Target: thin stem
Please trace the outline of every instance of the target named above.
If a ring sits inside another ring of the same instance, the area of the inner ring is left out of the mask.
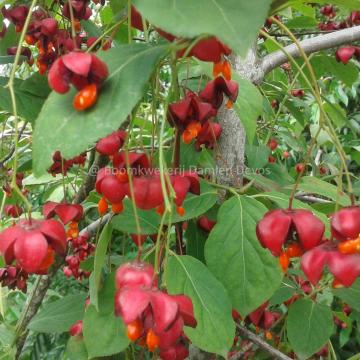
[[[73,39],[74,46],[76,49],[76,38],[75,21],[73,9],[71,2],[71,0],[68,0],[69,10],[70,14],[71,26],[72,39]]]
[[[138,250],[137,259],[140,261],[142,253],[142,245],[140,240],[141,232],[141,228],[140,224],[136,205],[134,189],[133,182],[133,176],[130,165],[129,156],[128,146],[130,137],[127,134],[126,141],[125,152],[126,170],[128,174],[129,183],[130,195],[132,200],[132,204],[135,220],[137,233],[138,245]],[[129,134],[131,133],[132,124],[130,122],[129,130]]]
[[[43,276],[38,276],[36,280],[23,310],[21,314],[21,316],[16,325],[15,332],[14,343],[20,334],[20,329],[22,329],[22,325],[26,317],[33,300],[33,299],[40,284],[42,277]]]
[[[300,183],[302,177],[304,173],[307,168],[307,164],[310,158],[317,141],[317,137],[319,136],[321,129],[321,127],[319,127],[314,137],[313,138],[306,155],[304,159],[303,166],[297,178],[292,190],[291,194],[289,198],[289,204],[288,209],[291,210],[297,189]]]
[[[128,43],[131,44],[132,40],[132,36],[131,21],[131,17],[132,7],[131,0],[128,0],[127,6],[128,10]]]
[[[21,54],[21,46],[24,40],[27,30],[29,26],[32,14],[32,11],[36,5],[37,0],[33,0],[30,6],[28,14],[25,21],[24,26],[22,30],[17,48],[13,65],[11,71],[8,83],[7,83],[6,87],[8,87],[10,93],[15,123],[14,125],[15,131],[14,157],[13,164],[13,171],[11,185],[12,186],[16,185],[16,176],[18,160],[18,153],[19,133],[18,124],[19,120],[18,116],[16,98],[14,88],[14,81]]]
[[[102,40],[107,34],[112,33],[110,32],[116,33],[121,25],[123,23],[126,21],[126,17],[124,17],[115,24],[101,34],[94,42],[86,51],[88,53],[92,51]],[[113,31],[114,29],[114,32]]]

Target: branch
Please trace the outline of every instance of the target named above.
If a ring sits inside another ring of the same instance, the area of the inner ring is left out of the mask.
[[[260,337],[255,334],[249,330],[245,327],[239,324],[236,324],[236,327],[239,333],[243,336],[247,338],[253,343],[270,354],[270,356],[271,354],[273,359],[284,360],[291,360],[291,358],[281,352],[273,347]]]
[[[345,29],[307,39],[300,42],[301,46],[308,55],[321,50],[324,50],[339,46],[360,40],[360,26],[357,26]],[[260,82],[265,75],[289,60],[282,50],[279,50],[264,57],[261,63],[259,78],[256,82]],[[299,50],[295,44],[291,44],[283,49],[295,58],[300,56]]]
[[[90,167],[88,174],[82,185],[76,195],[74,201],[75,204],[80,204],[87,197],[91,190],[93,190],[96,180],[97,174],[100,168],[104,167],[107,164],[108,160],[105,156],[99,156]]]

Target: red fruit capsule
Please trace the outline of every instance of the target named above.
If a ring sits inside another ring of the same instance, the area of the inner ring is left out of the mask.
[[[340,210],[331,216],[331,230],[333,235],[336,239],[340,241],[353,240],[358,238],[360,234],[360,207],[354,206],[351,207],[347,207]]]
[[[301,173],[302,172],[304,168],[304,164],[300,163],[296,165],[295,168],[295,169],[297,173]]]
[[[270,139],[268,143],[268,147],[273,151],[277,148],[278,144],[278,141],[276,139],[272,138],[273,139]]]
[[[268,162],[271,163],[275,163],[276,162],[276,158],[274,156],[270,155],[268,158]]]
[[[97,87],[95,84],[91,84],[86,86],[75,95],[73,102],[73,107],[78,111],[82,111],[87,109],[91,107],[96,103],[97,99]]]

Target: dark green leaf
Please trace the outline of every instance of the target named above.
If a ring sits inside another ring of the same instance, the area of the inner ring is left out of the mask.
[[[71,336],[68,341],[66,349],[66,354],[68,358],[68,360],[88,360],[88,355],[83,338],[79,336],[75,337]]]
[[[76,295],[70,295],[45,305],[33,318],[28,326],[29,329],[39,332],[50,333],[62,333],[68,331],[71,325],[83,318],[86,295],[84,294],[80,294]]]
[[[95,306],[90,305],[87,309],[84,316],[83,329],[84,341],[90,358],[116,354],[124,350],[129,345],[129,340],[126,335],[125,325],[120,318],[115,316],[113,312],[105,314],[97,312]]]
[[[360,312],[360,279],[357,279],[351,287],[347,288],[343,288],[333,289],[333,291],[334,295],[340,298],[352,308]]]
[[[20,90],[31,94],[35,96],[40,97],[46,99],[49,94],[51,91],[50,86],[49,88],[47,77],[39,74],[38,71],[31,76],[22,82],[20,86]]]
[[[36,122],[33,141],[34,174],[42,175],[52,163],[52,154],[59,149],[65,158],[71,158],[82,152],[100,138],[119,128],[131,111],[141,98],[144,92],[145,86],[158,61],[167,53],[167,46],[150,46],[145,44],[121,45],[102,53],[100,57],[108,64],[110,74],[101,90],[97,104],[90,110],[83,112],[77,112],[72,105],[72,100],[75,94],[75,89],[63,95],[52,92],[45,103]]]
[[[17,46],[19,34],[15,32],[15,28],[13,24],[11,24],[8,28],[6,32],[6,35],[1,39],[0,44],[0,55],[7,55],[7,49],[11,47]],[[3,22],[1,20],[1,26],[3,26]]]
[[[105,260],[105,258],[109,243],[111,238],[112,232],[112,227],[111,223],[107,223],[102,231],[97,244],[95,253],[94,268],[94,284],[96,288],[97,291],[99,291],[100,287],[101,278],[102,270]]]
[[[322,348],[324,344],[328,341],[333,331],[333,318],[331,310],[328,306],[318,304],[309,299],[300,299],[290,306],[286,325],[288,338],[292,347],[300,359],[306,359]]]
[[[188,226],[185,233],[186,241],[186,253],[191,256],[205,263],[204,252],[204,248],[207,237],[207,234],[197,226],[196,221],[192,220],[188,222]]]
[[[336,104],[325,103],[323,106],[324,109],[336,128],[340,128],[347,124],[347,120],[346,113],[342,108],[340,105]]]
[[[193,344],[203,350],[221,355],[227,358],[227,354],[232,344],[235,332],[235,328],[231,313],[231,305],[226,292],[222,285],[210,272],[205,265],[198,260],[189,256],[174,256],[169,258],[165,276],[169,293],[174,294],[184,294],[190,297],[193,303],[195,317],[197,321],[196,328],[185,327],[185,332]]]
[[[250,169],[259,169],[263,167],[264,165],[268,163],[268,158],[270,154],[270,148],[264,145],[253,145],[247,144],[246,147],[246,152],[247,164]]]
[[[142,15],[152,23],[160,28],[173,34],[182,37],[192,38],[202,34],[210,34],[216,36],[236,52],[245,55],[247,50],[257,38],[259,29],[263,24],[267,16],[271,0],[253,0],[253,2],[233,0],[199,0],[194,3],[193,0],[174,0],[170,2],[167,0],[134,0],[133,3]]]
[[[33,95],[27,91],[22,90],[22,85],[24,84],[24,80],[16,79],[14,82],[14,90],[16,99],[17,111],[19,116],[29,121],[33,122],[37,117],[43,104],[44,104],[45,98]],[[0,79],[0,108],[7,111],[12,114],[13,108],[10,95],[9,89],[4,87],[9,79],[2,77]]]
[[[286,25],[289,29],[299,29],[312,28],[316,27],[318,23],[317,19],[310,17],[302,16],[304,17],[297,17],[287,22]]]
[[[281,271],[276,258],[272,256],[270,252],[261,246],[256,236],[256,224],[267,210],[260,202],[245,196],[234,196],[223,204],[219,210],[217,223],[211,232],[205,246],[205,258],[210,269],[214,274],[225,286],[231,298],[233,307],[244,317],[270,297],[279,286],[282,278]]]

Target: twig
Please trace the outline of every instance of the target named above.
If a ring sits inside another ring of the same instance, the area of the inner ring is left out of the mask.
[[[306,202],[315,203],[326,204],[331,203],[331,201],[313,196],[309,195],[300,194],[295,196],[296,199]]]
[[[241,350],[240,350],[231,356],[229,360],[238,360],[242,358],[246,353],[246,352],[252,348],[253,344],[254,343],[249,342],[248,344],[241,348]]]
[[[80,204],[82,200],[83,202],[90,192],[94,187],[96,180],[97,173],[99,169],[103,167],[107,164],[108,160],[105,156],[99,156],[94,162],[90,168],[87,176],[79,190],[76,195],[74,201],[75,204]]]
[[[274,359],[283,360],[291,360],[291,358],[281,352],[273,347],[260,337],[255,334],[249,330],[245,327],[239,324],[236,324],[236,327],[240,335],[244,336],[259,347],[267,352],[271,355],[272,355]]]
[[[307,55],[322,50],[324,50],[350,43],[360,40],[360,26],[357,26],[345,29],[318,36],[301,41],[300,44]],[[265,75],[289,60],[283,51],[279,50],[264,57],[261,61],[258,78],[254,80],[256,83],[260,83]],[[284,50],[295,58],[301,55],[298,48],[294,43],[285,47]]]

